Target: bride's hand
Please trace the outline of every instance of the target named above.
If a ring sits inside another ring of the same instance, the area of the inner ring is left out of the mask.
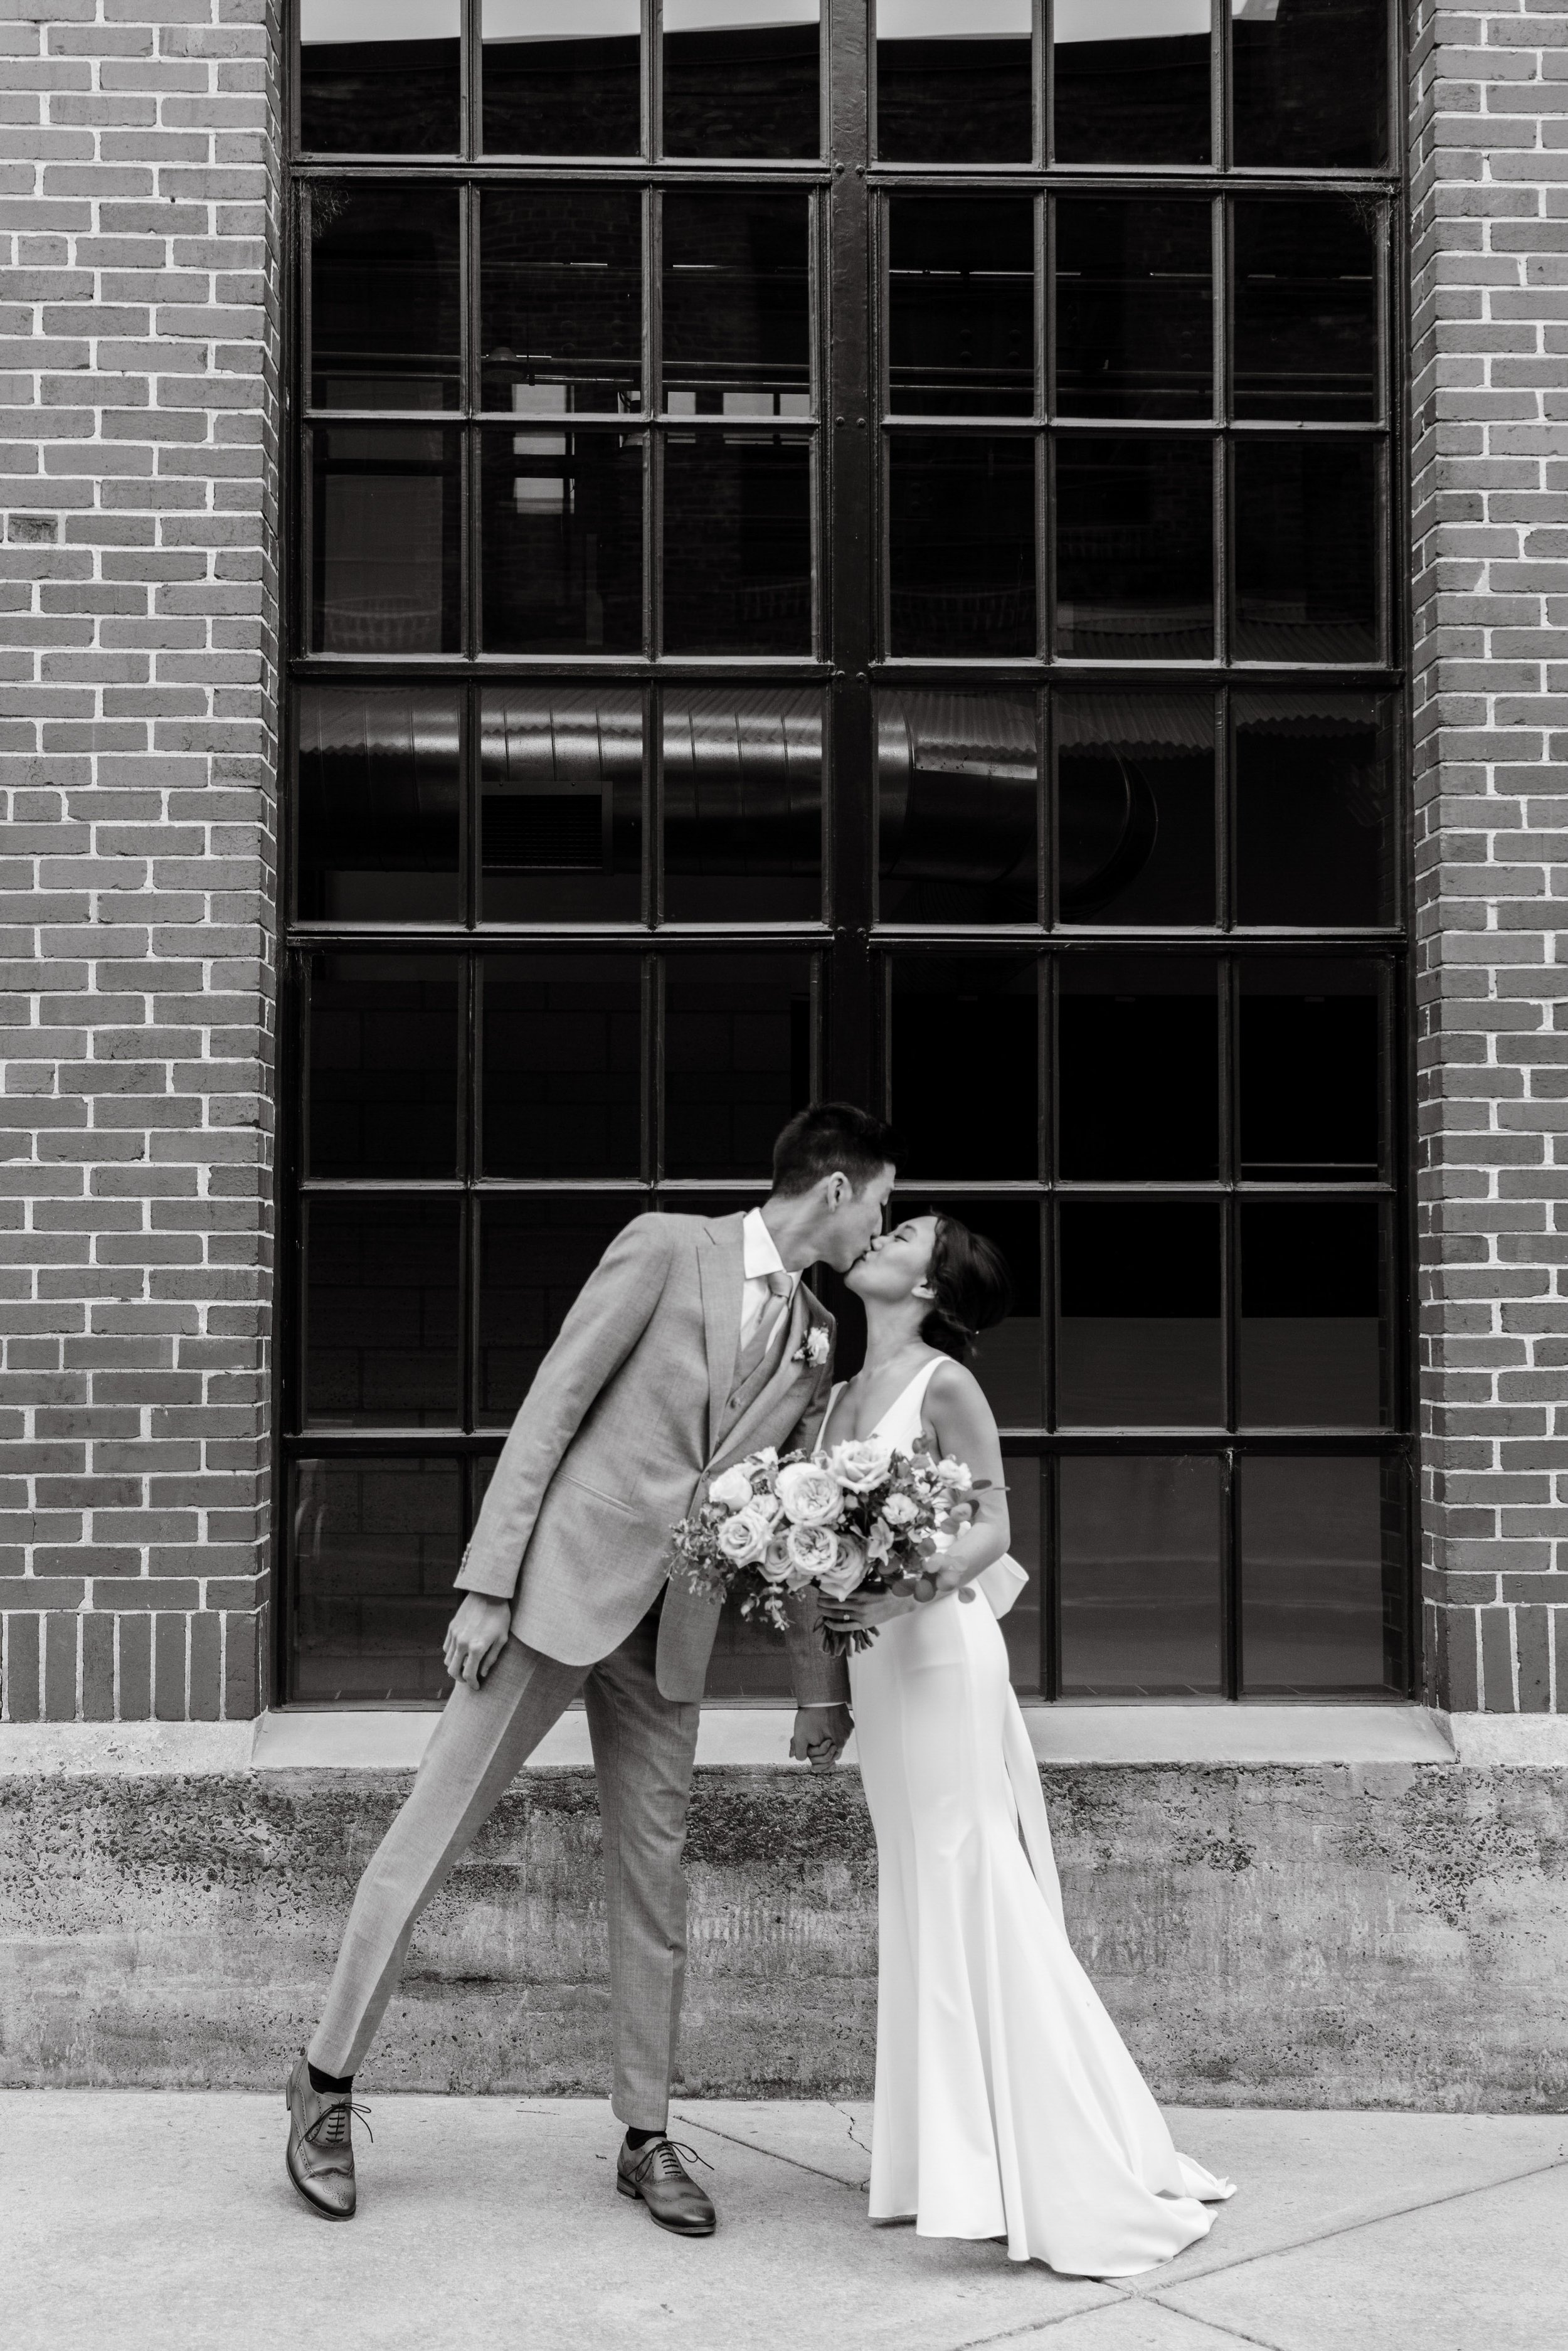
[[[902,1592],[858,1591],[842,1601],[824,1600],[820,1610],[822,1623],[840,1635],[870,1628],[912,1611],[919,1604],[911,1586]]]

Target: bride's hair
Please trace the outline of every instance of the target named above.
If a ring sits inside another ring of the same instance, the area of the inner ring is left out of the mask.
[[[936,1296],[921,1327],[921,1340],[966,1364],[979,1332],[1003,1321],[1012,1309],[1012,1287],[1007,1263],[995,1243],[940,1211],[932,1211],[936,1217],[936,1234],[925,1280]]]

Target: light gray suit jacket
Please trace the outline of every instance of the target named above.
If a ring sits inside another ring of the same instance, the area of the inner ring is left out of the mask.
[[[770,1444],[785,1450],[804,1420],[813,1437],[831,1386],[832,1321],[802,1282],[797,1289],[788,1333],[746,1384],[735,1384],[744,1283],[742,1214],[713,1218],[653,1213],[636,1217],[612,1243],[574,1303],[538,1373],[506,1442],[456,1581],[458,1588],[512,1602],[514,1634],[534,1650],[570,1665],[592,1664],[612,1653],[653,1604],[669,1571],[673,1526],[691,1510],[708,1480],[742,1455]],[[658,1687],[670,1699],[700,1700],[722,1607],[675,1580],[662,1610],[657,1657]],[[847,1668],[822,1650],[810,1609],[800,1608],[790,1639],[792,1682],[800,1703],[848,1701]],[[830,1352],[819,1366],[799,1359],[810,1326],[825,1329]]]

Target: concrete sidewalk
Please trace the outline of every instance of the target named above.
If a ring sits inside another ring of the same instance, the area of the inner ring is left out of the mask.
[[[712,2162],[721,2229],[704,2244],[671,2240],[612,2189],[615,2125],[598,2101],[372,2097],[373,2147],[361,2138],[361,2213],[349,2228],[317,2221],[298,2202],[281,2168],[286,2120],[281,2095],[0,2092],[0,2333],[10,2351],[297,2351],[340,2342],[397,2351],[489,2344],[588,2351],[625,2344],[657,2351],[831,2351],[866,2345],[922,2351],[1043,2344],[1057,2351],[1234,2351],[1238,2342],[1301,2351],[1531,2351],[1563,2339],[1568,2300],[1568,2117],[1200,2110],[1171,2114],[1177,2144],[1239,2185],[1207,2241],[1147,2278],[1112,2287],[1009,2262],[999,2246],[922,2241],[909,2228],[871,2229],[863,2217],[869,2109],[852,2105],[716,2102],[679,2106],[671,2128]]]

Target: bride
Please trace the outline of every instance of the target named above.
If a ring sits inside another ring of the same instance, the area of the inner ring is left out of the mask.
[[[1025,1579],[1010,1558],[1003,1463],[995,1419],[963,1357],[975,1332],[1002,1319],[1010,1302],[1006,1268],[995,1246],[946,1216],[921,1215],[874,1240],[846,1279],[866,1307],[868,1348],[862,1370],[832,1391],[817,1447],[870,1438],[907,1452],[924,1430],[937,1449],[989,1482],[922,1598],[862,1593],[822,1606],[823,1620],[841,1631],[876,1630],[850,1665],[860,1764],[879,1857],[879,2001],[870,2211],[873,2222],[912,2218],[923,2236],[1006,2240],[1009,2256],[1092,2278],[1135,2275],[1207,2234],[1213,2204],[1235,2190],[1176,2152],[1154,2100],[1067,1941],[1037,1767],[1010,1681],[998,1620]]]

